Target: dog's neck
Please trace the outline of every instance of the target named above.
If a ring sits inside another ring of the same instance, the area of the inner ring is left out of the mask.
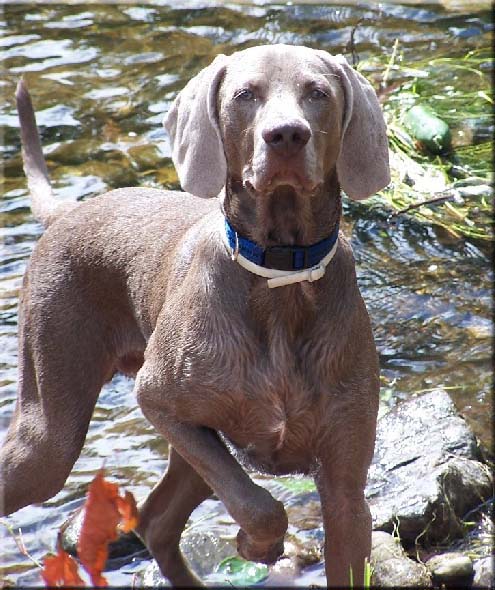
[[[311,195],[301,195],[289,186],[280,186],[271,193],[254,195],[239,182],[229,179],[225,188],[223,203],[223,213],[231,224],[240,235],[253,241],[263,248],[276,245],[298,245],[305,246],[314,244],[329,236],[335,228],[341,217],[341,205],[340,188],[334,171],[318,191]]]
[[[297,195],[293,190],[282,188],[269,195],[254,195],[244,188],[241,183],[228,182],[223,196],[222,205],[224,215],[239,234],[253,241],[263,248],[276,245],[294,245],[309,246],[326,238],[333,232],[340,220],[342,208],[339,183],[335,172],[314,195],[309,196]],[[266,289],[266,279],[261,278],[253,281],[248,304],[252,314],[253,324],[261,342],[278,342],[278,337],[283,333],[283,342],[295,343],[299,337],[316,322],[318,317],[317,311],[322,296],[327,304],[328,295],[322,290],[320,280],[313,283],[301,282],[298,288],[284,287],[273,289]]]

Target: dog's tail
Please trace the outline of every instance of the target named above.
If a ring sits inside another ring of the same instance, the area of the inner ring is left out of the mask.
[[[25,82],[22,78],[18,84],[16,92],[16,102],[20,123],[24,170],[28,181],[28,185],[32,201],[32,210],[34,217],[46,227],[64,212],[77,206],[77,202],[57,202],[54,196],[50,182],[47,167],[43,155],[34,112],[30,96]]]

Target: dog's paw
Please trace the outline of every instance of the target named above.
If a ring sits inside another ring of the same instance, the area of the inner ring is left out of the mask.
[[[278,558],[284,553],[284,538],[282,537],[274,542],[268,542],[255,541],[250,537],[241,529],[240,529],[237,535],[237,549],[240,556],[247,560],[269,564],[275,563]]]

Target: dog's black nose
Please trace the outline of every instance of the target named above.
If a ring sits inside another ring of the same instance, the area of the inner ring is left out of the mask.
[[[308,142],[311,136],[311,131],[309,125],[301,121],[302,122],[292,122],[273,125],[265,127],[262,132],[262,137],[267,144],[279,154],[288,157],[296,155]]]

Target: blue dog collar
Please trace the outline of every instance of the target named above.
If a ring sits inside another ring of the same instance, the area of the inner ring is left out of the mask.
[[[338,239],[339,227],[338,222],[330,236],[310,246],[272,246],[264,249],[252,241],[239,235],[225,217],[225,229],[227,242],[232,252],[241,256],[253,264],[266,269],[275,269],[282,271],[294,272],[312,268],[318,265],[331,251]]]

